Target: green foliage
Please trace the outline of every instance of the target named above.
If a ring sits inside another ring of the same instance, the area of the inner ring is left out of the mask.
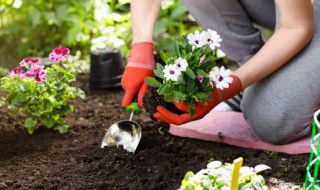
[[[1,0],[0,9],[1,13],[0,22],[0,42],[4,48],[0,49],[1,54],[6,53],[6,49],[10,49],[18,53],[18,57],[25,57],[29,56],[38,57],[42,57],[50,52],[52,47],[58,44],[69,47],[72,51],[81,50],[83,55],[89,55],[90,49],[103,46],[119,47],[125,55],[128,51],[129,43],[132,37],[129,31],[131,27],[129,8],[129,1],[101,0],[72,0],[68,1],[62,0],[49,1],[39,0]]]
[[[73,105],[68,104],[68,100],[80,97],[82,100],[85,96],[84,92],[80,89],[72,86],[72,82],[76,81],[76,76],[79,71],[79,64],[76,62],[73,63],[68,60],[67,62],[60,61],[45,69],[47,73],[47,81],[38,82],[31,77],[27,77],[22,80],[20,79],[19,75],[12,77],[5,77],[1,78],[1,89],[7,93],[6,100],[6,104],[15,112],[21,113],[26,118],[24,124],[30,134],[38,127],[43,126],[57,130],[61,133],[67,132],[68,126],[64,118],[68,113],[74,110]]]
[[[48,1],[40,0],[0,0],[0,42],[2,45],[0,48],[0,61],[8,63],[12,59],[12,64],[20,60],[21,57],[42,57],[50,52],[52,47],[58,44],[69,47],[74,52],[79,49],[85,57],[83,58],[88,58],[90,49],[102,48],[108,46],[120,48],[122,55],[126,58],[130,48],[132,38],[131,25],[130,0],[63,0]],[[168,51],[172,50],[171,42],[183,35],[192,31],[201,29],[194,21],[185,8],[180,4],[178,0],[163,0],[160,12],[155,26],[154,33],[156,48],[161,50]]]
[[[166,51],[164,52],[169,52],[173,51],[172,41],[174,41],[182,36],[195,31],[196,30],[203,30],[194,20],[183,5],[177,0],[162,0],[161,10],[159,14],[158,18],[155,24],[154,32],[154,36],[156,47],[156,49]]]

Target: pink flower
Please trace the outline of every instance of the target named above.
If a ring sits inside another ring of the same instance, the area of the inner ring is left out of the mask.
[[[52,53],[49,54],[49,58],[53,61],[57,62],[61,60],[65,60],[65,57],[68,56],[68,55],[70,51],[69,49],[62,46],[57,47],[59,48],[54,48]]]
[[[25,71],[22,70],[20,74],[20,79],[22,80],[28,76],[26,74]]]
[[[47,74],[45,70],[41,70],[41,71],[35,74],[34,77],[34,78],[37,82],[46,81],[46,74]]]
[[[204,78],[203,76],[199,75],[197,75],[197,79],[202,83],[202,82]]]
[[[33,77],[38,73],[44,68],[44,66],[36,65],[34,65],[34,66],[28,69],[26,73],[27,76],[32,77]]]
[[[15,75],[19,75],[20,73],[24,72],[19,66],[18,68],[14,68],[8,75],[9,78],[15,76]]]
[[[27,58],[23,59],[20,63],[20,66],[24,67],[28,66],[29,63],[33,66],[38,64],[39,63],[39,59],[35,58]]]

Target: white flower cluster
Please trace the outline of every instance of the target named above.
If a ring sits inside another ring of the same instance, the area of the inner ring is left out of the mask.
[[[194,175],[192,175],[184,179],[181,186],[179,190],[184,190],[189,187],[194,187],[191,189],[198,190],[208,189],[211,190],[230,190],[233,168],[233,164],[228,164],[222,165],[221,161],[214,161],[207,164],[207,169],[203,169]],[[265,185],[265,181],[263,176],[256,174],[271,167],[264,165],[257,165],[255,168],[244,166],[240,168],[239,183],[239,190],[268,190],[269,188]]]
[[[210,29],[206,31],[201,31],[203,32],[196,31],[187,35],[187,37],[189,44],[196,48],[201,48],[207,44],[210,48],[210,49],[214,50],[218,47],[220,47],[220,43],[222,40],[220,36],[217,32]],[[210,82],[212,86],[215,85],[218,89],[222,90],[229,87],[229,85],[234,79],[230,77],[231,71],[223,67],[219,68],[217,67],[213,67],[209,74]],[[163,70],[164,76],[167,81],[171,80],[172,81],[178,81],[179,77],[181,76],[182,72],[185,72],[188,66],[188,63],[186,59],[180,57],[174,61],[174,64],[166,65]],[[199,64],[202,64],[206,57],[202,55],[199,61]],[[204,77],[200,75],[197,75],[197,79],[202,83]]]
[[[164,69],[163,70],[164,76],[166,79],[167,80],[178,81],[178,79],[182,73],[183,72],[185,72],[188,66],[188,64],[187,60],[182,58],[177,58],[179,59],[175,60],[174,64],[170,65],[165,65]]]
[[[207,31],[203,31],[200,33],[199,31],[195,31],[195,33],[188,34],[187,39],[188,37],[189,43],[189,44],[197,48],[200,48],[206,45],[210,45],[208,46],[213,50],[214,50],[218,47],[220,47],[220,42],[222,42],[222,40],[220,36],[216,31],[209,29]]]

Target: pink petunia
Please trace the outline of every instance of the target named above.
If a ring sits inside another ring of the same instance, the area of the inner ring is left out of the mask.
[[[68,56],[68,55],[70,51],[69,49],[62,46],[57,47],[59,48],[54,48],[52,53],[49,54],[49,58],[53,61],[57,62],[61,60],[65,60],[66,56]]]
[[[25,67],[29,65],[27,64],[31,64],[33,66],[38,64],[39,63],[39,59],[35,58],[27,58],[23,59],[20,63],[20,66]]]

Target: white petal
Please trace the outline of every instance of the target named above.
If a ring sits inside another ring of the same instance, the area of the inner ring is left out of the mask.
[[[214,161],[210,162],[207,166],[207,168],[211,169],[215,169],[220,167],[222,164],[222,162],[218,161]]]
[[[254,170],[255,170],[256,173],[258,173],[265,170],[270,169],[272,168],[266,165],[262,164],[260,165],[255,166]]]

